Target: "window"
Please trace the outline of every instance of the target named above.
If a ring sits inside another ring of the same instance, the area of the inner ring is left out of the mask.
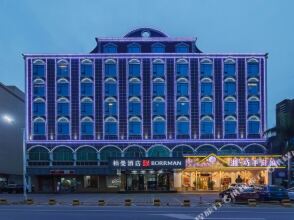
[[[117,114],[117,103],[114,99],[114,101],[109,101],[105,102],[104,107],[105,115],[108,116],[116,116]]]
[[[148,157],[170,157],[170,153],[168,149],[164,146],[158,145],[156,146],[154,146],[149,149],[148,153]]]
[[[260,108],[259,103],[259,101],[249,101],[248,104],[248,113],[251,115],[260,113],[259,112],[259,106]]]
[[[177,129],[177,135],[189,135],[189,120],[186,118],[181,119],[180,117],[179,121],[178,119],[176,123]]]
[[[45,104],[46,103],[42,102],[36,101],[38,102],[34,102],[33,105],[33,110],[34,116],[44,116],[45,114]]]
[[[53,160],[56,161],[73,161],[73,155],[72,150],[66,147],[58,147],[60,148],[56,148],[53,152]]]
[[[69,96],[69,84],[67,83],[58,83],[57,86],[57,96]]]
[[[129,147],[125,150],[124,155],[127,158],[133,157],[134,159],[134,157],[137,158],[145,157],[145,150],[141,148],[136,146],[131,146],[133,147]]]
[[[139,102],[129,102],[129,115],[138,115],[136,116],[141,115],[141,103]]]
[[[137,64],[129,64],[129,77],[140,77],[140,64],[136,63]]]
[[[49,161],[49,154],[48,150],[42,147],[36,147],[32,149],[29,152],[29,160],[32,161]]]
[[[202,101],[201,104],[201,115],[212,115],[213,113],[213,108],[212,101]]]
[[[165,73],[164,75],[164,64],[162,63],[155,63],[157,64],[153,64],[153,77],[164,77]]]
[[[105,85],[105,96],[113,96],[113,97],[117,95],[117,87],[115,82],[113,81],[114,82],[109,81],[111,82],[106,82]]]
[[[236,133],[236,128],[237,124],[236,121],[232,120],[226,120],[225,123],[225,135],[237,134]]]
[[[225,63],[224,66],[224,75],[225,77],[230,76],[235,76],[236,72],[236,68],[235,63]]]
[[[177,64],[177,76],[183,77],[187,77],[188,75],[188,64]]]
[[[255,96],[259,94],[259,87],[258,83],[254,82],[255,83],[248,83],[248,95],[253,96]]]
[[[33,131],[34,135],[45,135],[45,122],[43,121],[36,121],[35,123],[34,121]]]
[[[141,91],[141,87],[140,83],[129,83],[129,96],[140,96]]]
[[[213,133],[213,123],[212,119],[209,118],[201,120],[201,134],[204,135],[212,135]]]
[[[162,116],[165,115],[165,102],[163,101],[154,101],[153,104],[153,115],[158,115]]]
[[[81,83],[81,96],[93,96],[93,84],[91,83]]]
[[[231,115],[236,114],[236,102],[234,101],[225,101],[224,108],[225,115]]]
[[[184,102],[181,101],[177,102],[177,115],[189,115],[189,102]]]
[[[165,46],[163,44],[159,43],[154,43],[156,44],[153,44],[151,49],[152,51],[152,53],[164,53],[165,51]]]
[[[212,83],[210,82],[202,82],[201,85],[201,95],[204,96],[212,96]]]
[[[259,63],[255,62],[250,62],[247,67],[248,77],[257,77],[259,73]]]
[[[100,154],[100,158],[102,161],[106,161],[110,159],[111,158],[117,158],[121,157],[121,152],[118,148],[114,147],[113,147],[107,146],[109,147],[106,147],[102,149],[101,148]]]
[[[165,120],[163,118],[157,119],[155,117],[153,124],[153,135],[165,135]]]
[[[189,46],[183,43],[176,45],[176,53],[188,53],[189,51]]]
[[[81,134],[84,135],[93,135],[93,129],[94,131],[93,126],[93,122],[89,121],[82,121],[81,124]]]
[[[58,128],[58,135],[69,135],[69,123],[67,122],[58,122],[57,126]]]
[[[129,135],[141,135],[141,122],[139,121],[130,121],[129,124]]]
[[[153,96],[164,96],[165,94],[165,86],[164,82],[154,82],[153,85]]]
[[[93,77],[93,67],[92,63],[88,62],[84,62],[86,63],[82,63],[81,66],[81,77]]]
[[[45,88],[44,84],[34,84],[33,90],[34,96],[44,97],[45,95]]]
[[[224,85],[224,92],[225,96],[234,95],[236,94],[236,83],[234,82],[225,82]]]
[[[105,77],[116,77],[116,64],[114,63],[109,63],[105,64]]]
[[[131,43],[133,44],[128,45],[128,53],[140,53],[141,51],[140,45],[135,43]]]
[[[67,61],[60,60],[62,61],[58,62],[57,67],[57,77],[68,77],[69,75],[69,69]]]
[[[97,154],[96,150],[90,147],[83,147],[77,150],[77,161],[96,161],[97,159]]]
[[[33,65],[33,76],[36,77],[45,77],[45,63],[42,61],[36,61]]]
[[[117,46],[114,44],[106,44],[105,46],[104,44],[103,51],[105,53],[117,53]]]
[[[84,116],[92,116],[93,114],[93,103],[91,102],[82,102],[81,105],[81,115]]]
[[[69,103],[57,103],[57,110],[58,116],[69,116]]]
[[[113,121],[107,121],[109,122],[105,122],[105,135],[116,135],[117,133],[117,122]]]
[[[212,63],[201,63],[200,65],[200,69],[201,77],[211,77],[212,75]]]
[[[257,120],[249,120],[248,123],[248,133],[251,134],[259,134],[260,124],[261,123]]]
[[[177,96],[188,96],[188,92],[189,94],[188,89],[189,91],[188,83],[184,83],[180,82],[182,83],[177,83]]]

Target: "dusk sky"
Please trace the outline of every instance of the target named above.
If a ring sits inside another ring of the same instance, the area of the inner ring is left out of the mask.
[[[121,37],[131,30],[140,27],[150,27],[158,29],[172,37],[197,37],[197,46],[201,51],[211,53],[232,52],[236,53],[269,52],[268,65],[268,127],[275,125],[275,104],[286,98],[294,99],[294,72],[293,68],[294,34],[294,0],[222,0],[183,0],[179,1],[165,0],[102,0],[52,0],[48,1],[32,0],[0,0],[0,82],[9,85],[15,85],[24,90],[24,63],[21,53],[88,53],[96,46],[95,37]]]

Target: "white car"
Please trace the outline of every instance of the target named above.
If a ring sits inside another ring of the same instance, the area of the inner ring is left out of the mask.
[[[287,189],[288,193],[288,196],[290,200],[294,200],[294,187]]]

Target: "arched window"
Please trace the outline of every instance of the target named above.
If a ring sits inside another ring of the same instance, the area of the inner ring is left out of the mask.
[[[129,115],[132,116],[140,116],[141,114],[141,103],[140,99],[136,97],[133,97],[129,99]]]
[[[213,115],[213,106],[212,99],[209,97],[205,97],[201,99],[201,115]]]
[[[160,96],[164,97],[165,93],[165,82],[164,80],[160,78],[157,78],[153,80],[153,97]]]
[[[266,153],[266,149],[263,147],[259,145],[251,144],[253,145],[246,146],[244,150],[246,152],[244,153],[253,154],[262,154]]]
[[[212,81],[206,80],[202,80],[201,85],[201,96],[213,96],[213,88]]]
[[[166,131],[166,122],[164,118],[160,116],[158,116],[153,119],[153,135],[165,135]]]
[[[106,53],[117,53],[117,46],[115,44],[111,43],[108,43],[104,45],[103,48],[103,52]]]
[[[83,79],[81,82],[81,87],[80,85],[81,89],[81,96],[93,96],[93,82],[90,80],[86,78],[87,79]]]
[[[157,97],[153,99],[153,115],[158,116],[164,116],[165,114],[165,100],[161,97]]]
[[[131,60],[129,63],[129,77],[140,77],[140,61],[138,60]]]
[[[116,61],[111,59],[107,60],[105,62],[105,68],[104,73],[105,71],[105,77],[116,77],[117,73]]]
[[[129,119],[129,135],[132,136],[141,135],[142,128],[141,128],[142,126],[141,125],[142,123],[140,118],[138,117],[133,117]]]
[[[128,53],[140,53],[141,52],[141,48],[139,44],[135,43],[132,43],[128,45]]]
[[[121,152],[118,148],[110,146],[106,147],[100,150],[100,160],[105,161],[106,161],[112,158],[117,158],[121,157]]]
[[[59,60],[57,63],[57,77],[61,78],[64,77],[69,77],[69,68],[68,61],[66,60]]]
[[[217,154],[217,150],[216,147],[215,147],[208,145],[205,145],[198,147],[197,152],[198,155],[208,155],[214,153],[212,154]]]
[[[201,77],[212,77],[212,69],[213,71],[212,61],[207,59],[203,60],[202,60],[200,64],[200,73]]]
[[[124,157],[129,158],[138,158],[145,157],[145,151],[141,148],[137,146],[130,146],[132,147],[128,147],[124,152]]]
[[[165,146],[157,145],[156,146],[152,146],[148,151],[148,157],[170,157],[170,152]]]
[[[35,120],[34,118],[33,127],[33,134],[36,135],[45,135],[45,120],[42,118],[36,118]]]
[[[224,95],[227,96],[232,96],[236,95],[236,83],[234,79],[233,78],[229,78],[225,80],[224,85]]]
[[[81,135],[93,135],[94,131],[94,125],[93,120],[89,117],[84,117],[81,121]]]
[[[96,161],[97,159],[97,154],[96,150],[90,147],[82,147],[78,149],[76,153],[77,157],[77,161]]]
[[[225,135],[231,135],[236,134],[237,130],[236,132],[237,128],[237,122],[236,118],[232,117],[233,116],[229,116],[225,118]]]
[[[175,49],[176,53],[188,53],[189,51],[189,46],[188,45],[184,43],[179,43],[181,44],[177,44]]]
[[[181,60],[177,62],[177,67],[176,65],[177,70],[176,70],[177,72],[177,76],[180,77],[188,77],[189,74],[187,73],[189,72],[188,69],[188,64],[186,60]]]
[[[259,83],[257,82],[248,82],[248,95],[251,96],[258,96],[259,94]]]
[[[258,60],[254,59],[250,59],[247,64],[247,73],[248,77],[258,77],[259,73],[259,65]]]
[[[224,146],[220,149],[219,154],[224,155],[233,155],[240,154],[242,153],[239,147],[232,145],[226,145],[228,146]]]
[[[129,96],[135,96],[140,97],[141,93],[141,83],[139,79],[137,78],[133,78],[129,80]]]
[[[69,120],[67,119],[68,118],[62,117],[58,119],[57,122],[57,131],[58,135],[69,135],[70,131],[69,133]]]
[[[117,120],[113,117],[108,117],[105,121],[105,135],[117,135]]]
[[[165,45],[164,45],[160,43],[154,43],[151,48],[152,53],[164,53],[165,51]]]
[[[87,59],[81,61],[80,72],[81,77],[93,77],[93,62],[91,60]]]
[[[69,84],[68,80],[65,80],[64,78],[57,81],[57,96],[60,97],[69,97]]]
[[[33,115],[36,116],[45,116],[45,100],[42,98],[36,98],[35,100],[34,98],[33,107]]]
[[[153,63],[153,77],[164,77],[165,75],[164,65],[164,61],[162,60],[155,60]]]
[[[189,100],[185,97],[181,97],[177,99],[177,115],[179,116],[183,115],[181,116],[185,116],[189,115]]]
[[[231,77],[236,75],[236,67],[235,60],[231,59],[228,59],[224,61],[224,76],[227,77]]]
[[[227,97],[226,99],[225,97],[224,108],[224,112],[226,116],[229,115],[235,115],[236,113],[237,106],[236,101],[237,100],[233,97]]]
[[[117,84],[116,80],[112,78],[107,78],[109,79],[105,80],[105,96],[116,97],[117,95]]]
[[[70,148],[64,147],[57,147],[53,152],[53,161],[71,161],[75,160],[73,158],[73,154],[72,150],[68,149]]]
[[[69,100],[66,98],[61,98],[57,100],[57,115],[60,116],[69,116]]]
[[[173,157],[182,157],[186,155],[192,155],[194,154],[193,149],[189,146],[184,145],[180,145],[180,146],[175,147],[172,152]]]
[[[104,110],[105,116],[117,116],[117,100],[115,98],[111,97],[109,98],[107,98],[104,103],[105,103],[104,106]]]
[[[49,151],[43,147],[36,147],[30,150],[29,151],[29,160],[32,161],[48,161],[50,160],[49,155]]]
[[[42,79],[39,78],[35,80],[34,79],[33,92],[34,97],[44,97],[45,95],[45,81]]]
[[[36,77],[45,78],[45,62],[42,60],[35,60],[33,63],[33,77]]]
[[[248,121],[248,134],[259,134],[260,132],[260,121],[258,117],[253,116],[249,118]]]
[[[188,80],[184,78],[179,78],[177,81],[177,94],[178,98],[180,96],[184,96],[188,97],[189,93],[189,87]]]
[[[251,115],[255,115],[259,114],[260,109],[260,105],[259,98],[257,97],[250,97],[248,100],[248,114]]]
[[[213,119],[211,117],[207,116],[206,116],[201,119],[201,133],[202,137],[205,137],[209,138],[213,136]]]
[[[93,116],[93,100],[89,98],[83,98],[81,101],[81,115],[84,116]]]
[[[187,117],[183,116],[182,116],[178,118],[176,122],[177,131],[177,135],[189,135],[189,119]]]

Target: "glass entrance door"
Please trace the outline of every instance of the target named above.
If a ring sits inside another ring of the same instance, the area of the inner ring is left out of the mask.
[[[211,173],[198,173],[198,187],[197,185],[198,190],[213,190],[213,188],[212,183],[213,185],[212,177]]]

